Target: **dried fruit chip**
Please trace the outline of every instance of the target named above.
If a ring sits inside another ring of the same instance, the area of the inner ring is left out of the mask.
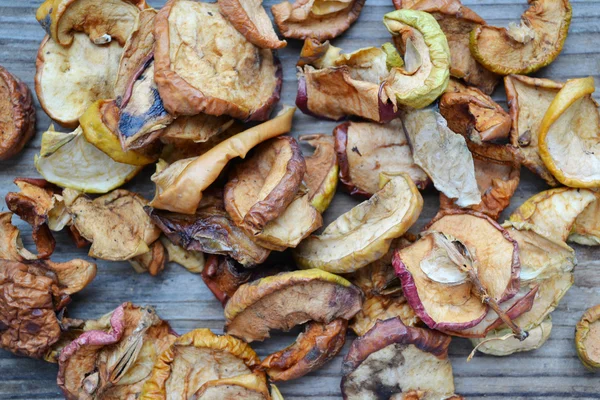
[[[571,242],[583,245],[596,246],[600,245],[600,192],[595,191],[596,200],[589,204],[576,219],[569,236],[568,241]]]
[[[410,178],[404,174],[396,176],[387,176],[382,174],[382,188],[369,199],[339,217],[324,230],[320,235],[312,236],[303,241],[294,253],[295,260],[302,268],[317,268],[336,273],[347,273],[355,271],[382,257],[388,251],[393,239],[400,237],[414,224],[420,214],[423,204],[423,199]]]
[[[194,115],[201,112],[217,116],[226,114],[239,119],[266,120],[278,100],[282,79],[281,65],[269,49],[261,49],[246,40],[222,15],[217,4],[185,0],[170,0],[158,13],[155,23],[155,80],[166,109],[173,115]]]
[[[140,400],[177,399],[190,399],[206,382],[218,379],[231,378],[253,372],[261,362],[249,345],[229,335],[217,336],[208,329],[196,329],[178,338],[157,360],[150,376],[143,387]]]
[[[379,173],[407,173],[418,188],[423,189],[427,186],[429,179],[426,173],[414,163],[412,152],[400,120],[394,120],[384,125],[366,122],[347,122],[334,128],[335,146],[340,166],[340,180],[351,194],[358,194],[370,196],[379,190],[378,183]]]
[[[215,116],[204,114],[199,114],[194,116],[182,116],[176,119],[174,122],[164,129],[160,139],[165,143],[172,143],[178,146],[190,146],[191,143],[205,143],[215,145],[219,142],[211,143],[212,140],[220,139],[227,134],[235,121],[227,116]],[[193,155],[199,155],[199,152]]]
[[[221,254],[230,256],[245,266],[251,266],[263,263],[269,255],[269,251],[256,244],[239,228],[233,222],[225,210],[222,191],[212,190],[206,193],[194,215],[180,214],[153,209],[146,210],[154,222],[173,243],[189,251],[199,251],[211,254]]]
[[[32,97],[28,87],[23,82],[7,71],[4,67],[0,66],[0,113],[3,117],[0,123],[0,160],[5,160],[19,153],[28,141],[32,138],[35,133],[35,110]]]
[[[394,294],[383,296],[375,295],[367,296],[363,304],[362,310],[356,314],[351,323],[350,327],[356,335],[361,336],[365,335],[378,321],[383,321],[388,319],[397,317],[407,326],[415,326],[419,321],[419,319],[402,294]],[[364,267],[361,271],[366,269]]]
[[[425,324],[432,328],[457,332],[473,327],[483,320],[488,312],[488,307],[476,293],[475,284],[463,270],[449,251],[445,237],[455,237],[467,250],[467,255],[463,256],[465,264],[471,263],[477,266],[477,277],[487,292],[498,304],[514,297],[519,287],[518,275],[519,270],[518,246],[505,230],[492,220],[479,213],[459,213],[455,212],[438,218],[428,227],[430,233],[410,246],[396,252],[393,262],[397,274],[402,282],[403,291],[409,303]]]
[[[538,135],[540,126],[545,114],[557,93],[564,84],[547,79],[535,78],[519,75],[509,75],[504,78],[507,98],[510,110],[509,111],[513,122],[510,137],[511,144],[518,149],[522,157],[522,162],[526,167],[546,181],[551,186],[557,186],[558,182],[547,169],[539,154],[538,145]]]
[[[249,41],[253,44],[261,48],[272,49],[282,48],[286,46],[288,42],[279,40],[270,20],[262,5],[262,0],[219,0],[218,3],[220,11],[229,22]]]
[[[446,119],[449,128],[476,143],[508,139],[512,121],[508,113],[490,97],[477,88],[465,86],[458,81],[452,80],[446,92],[441,96],[439,106],[441,115]]]
[[[486,69],[473,58],[469,48],[470,32],[475,28],[486,24],[484,20],[472,10],[465,6],[458,0],[393,0],[397,9],[405,8],[423,11],[432,14],[439,24],[448,41],[451,57],[450,74],[455,77],[463,79],[466,83],[477,87],[486,94],[491,94],[499,80],[497,75]]]
[[[512,147],[492,144],[477,145],[467,142],[468,146],[471,151],[474,163],[475,176],[482,201],[478,204],[470,206],[468,208],[485,214],[492,218],[497,220],[501,212],[510,205],[510,201],[520,182],[520,167],[519,158]],[[444,211],[459,208],[441,192],[440,197],[440,213],[446,212]]]
[[[69,188],[89,193],[105,193],[122,185],[130,180],[140,171],[142,167],[119,163],[115,161],[86,140],[80,127],[73,132],[69,133],[56,132],[52,126],[43,134],[40,154],[35,156],[35,166],[39,173],[48,181],[65,188]]]
[[[250,342],[257,340],[261,341],[268,338],[271,329],[289,330],[295,326],[310,321],[329,323],[337,318],[350,319],[359,311],[362,303],[362,294],[360,290],[345,279],[333,274],[317,269],[281,273],[243,285],[237,290],[225,307],[225,329],[228,333]]]
[[[403,118],[403,127],[412,149],[415,163],[425,171],[433,182],[435,187],[449,198],[456,199],[456,203],[460,208],[481,203],[481,196],[478,189],[474,167],[473,158],[465,140],[462,136],[453,132],[448,128],[446,120],[438,113],[430,109],[424,110],[407,112]]]
[[[157,240],[150,245],[150,250],[147,252],[134,257],[128,260],[136,272],[141,273],[148,272],[150,275],[155,276],[162,272],[165,266],[167,259],[166,249],[161,242]]]
[[[498,356],[505,356],[519,352],[535,350],[539,348],[546,342],[550,335],[552,328],[552,322],[549,316],[540,325],[528,330],[529,336],[523,341],[513,337],[504,338],[506,335],[511,334],[510,329],[497,330],[488,334],[485,338],[473,339],[471,340],[474,346],[478,346],[477,350],[483,353]],[[482,343],[484,341],[491,339],[498,339],[503,338],[503,340],[492,340]]]
[[[211,255],[207,260],[206,265],[202,273],[202,278],[204,282],[214,295],[221,303],[224,307],[225,305],[239,287],[251,279],[253,271],[245,268],[230,257]]]
[[[199,400],[235,400],[239,399],[256,400],[271,400],[271,398],[264,374],[254,373],[242,375],[229,378],[223,378],[209,381],[203,384],[197,392],[193,394],[193,398]]]
[[[392,69],[385,85],[386,89],[394,93],[399,104],[414,108],[422,108],[428,106],[444,92],[448,84],[449,76],[450,54],[446,38],[435,18],[426,12],[410,10],[398,10],[384,15],[384,23],[389,32],[394,36],[394,40],[404,49],[404,67],[396,67]]]
[[[259,235],[268,223],[274,220],[282,214],[294,199],[299,189],[306,170],[306,164],[297,141],[291,137],[278,137],[263,143],[256,148],[251,157],[234,167],[230,175],[224,191],[224,201],[225,207],[235,224],[251,235]]]
[[[587,310],[583,315],[581,319],[577,324],[576,329],[575,342],[579,358],[586,368],[595,371],[600,368],[600,349],[598,346],[598,339],[600,335],[600,306],[594,306]]]
[[[511,215],[509,220],[513,223],[527,223],[535,226],[536,231],[550,239],[559,242],[565,242],[569,236],[578,217],[586,208],[596,201],[595,193],[590,190],[584,189],[557,188],[538,193],[531,197],[516,210]]]
[[[168,323],[160,319],[151,307],[139,307],[129,303],[124,303],[112,312],[95,321],[89,321],[84,328],[85,332],[64,348],[59,357],[59,369],[57,382],[67,398],[87,400],[96,399],[114,400],[138,397],[145,382],[150,376],[153,366],[163,352],[175,341],[176,337]]]
[[[75,33],[72,45],[68,47],[63,47],[48,37],[43,40],[38,51],[36,63],[35,90],[41,106],[49,116],[63,126],[71,128],[77,127],[79,118],[89,106],[97,100],[114,98],[114,81],[118,68],[122,50],[117,42],[101,46],[94,45],[85,34]]]
[[[314,38],[321,41],[335,38],[347,30],[358,18],[366,0],[296,0],[292,3],[286,1],[272,6],[271,10],[276,24],[283,36],[287,38],[301,39]]]
[[[129,37],[133,29],[136,18],[140,11],[147,7],[145,0],[112,0],[99,3],[93,0],[47,0],[37,9],[36,19],[54,40],[62,46],[67,47],[71,45],[77,32],[84,32],[88,35],[91,42],[97,45],[109,43],[114,39],[122,46]]]
[[[305,142],[314,147],[313,155],[305,157],[306,167],[306,172],[304,179],[309,192],[309,199],[312,205],[318,212],[323,213],[329,206],[335,194],[337,188],[339,167],[334,146],[334,137],[329,135],[303,135],[299,137],[300,142]]]
[[[167,252],[168,262],[173,262],[182,266],[192,273],[202,273],[205,265],[205,258],[203,253],[198,251],[189,251],[175,244],[169,239],[161,235],[160,240]]]
[[[406,327],[397,317],[376,323],[365,335],[354,340],[343,362],[343,376],[341,386],[344,399],[387,398],[421,399],[425,400],[444,399],[452,397],[454,390],[452,367],[447,355],[450,338],[440,333],[420,328]]]
[[[262,362],[260,368],[267,373],[271,381],[285,381],[299,378],[318,369],[333,358],[341,351],[345,341],[346,332],[348,321],[340,318],[326,324],[318,322],[310,322],[306,325],[306,329],[301,333],[293,344],[282,350],[267,356]]]
[[[194,213],[202,197],[202,191],[215,181],[230,159],[238,157],[244,158],[249,150],[264,141],[290,131],[295,108],[286,107],[273,119],[237,134],[221,142],[202,155],[194,158],[177,161],[166,168],[154,174],[152,178],[156,185],[156,194],[150,205],[157,208],[189,214]]]
[[[569,0],[529,0],[530,8],[522,14],[519,25],[511,23],[508,28],[500,28],[486,25],[477,27],[471,32],[470,43],[471,52],[475,59],[488,69],[501,75],[516,74],[526,74],[534,72],[550,64],[562,50],[571,21],[572,9]]]
[[[594,79],[589,77],[578,79],[569,80],[558,93],[548,109],[540,125],[539,134],[539,148],[540,156],[546,166],[558,181],[567,186],[582,188],[594,188],[600,186],[600,158],[598,154],[600,150],[599,144],[600,130],[600,112],[597,104],[590,95],[595,91]]]
[[[150,251],[150,245],[159,238],[160,231],[146,214],[143,207],[148,203],[143,197],[135,193],[124,190],[117,190],[93,200],[79,192],[67,188],[63,193],[65,198],[65,203],[73,219],[73,224],[84,238],[92,243],[88,254],[93,257],[112,261],[127,260]]]

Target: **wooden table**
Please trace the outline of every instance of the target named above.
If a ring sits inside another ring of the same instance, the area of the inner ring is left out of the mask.
[[[579,264],[576,268],[575,283],[553,314],[553,329],[549,341],[539,350],[500,358],[478,354],[473,361],[467,363],[466,358],[472,348],[468,340],[454,338],[450,351],[454,370],[456,391],[469,399],[562,399],[567,398],[600,399],[600,376],[586,371],[577,358],[573,342],[575,324],[585,309],[600,302],[600,249],[576,246]],[[136,274],[127,262],[118,263],[98,260],[98,277],[81,293],[74,296],[69,310],[71,317],[96,318],[126,301],[153,305],[161,317],[170,321],[176,332],[183,333],[195,328],[205,327],[221,333],[224,322],[222,308],[202,282],[201,278],[176,265],[169,265],[159,277]],[[45,33],[35,20],[35,11],[42,0],[0,0],[0,64],[22,79],[33,89],[36,52]],[[559,80],[575,77],[593,75],[598,79],[600,68],[600,0],[573,0],[573,20],[565,47],[560,57],[538,75]],[[55,382],[57,365],[15,356],[0,350],[0,399],[60,399],[62,395]],[[310,398],[321,399],[339,399],[341,360],[352,340],[350,336],[343,353],[318,371],[302,378],[279,386],[286,400]],[[333,42],[348,52],[362,47],[379,45],[389,40],[389,35],[381,22],[384,14],[393,10],[390,0],[368,0],[359,20],[343,37]],[[37,135],[16,158],[0,162],[0,197],[17,188],[11,182],[16,177],[40,177],[33,165],[34,154],[39,153],[41,134],[52,122],[37,105]],[[511,21],[516,21],[527,6],[526,0],[463,0],[465,4],[472,8],[492,25],[505,26]],[[279,53],[284,67],[284,80],[282,103],[293,105],[296,93],[295,65],[301,46],[301,42],[293,41]],[[509,212],[532,195],[547,188],[540,179],[523,169],[521,183],[513,199]],[[317,120],[296,112],[293,135],[309,133],[331,133],[335,123]],[[53,259],[62,260],[87,256],[86,251],[76,249],[67,234],[56,234],[57,244]],[[297,332],[278,334],[263,343],[253,345],[261,357],[291,343]],[[326,224],[356,204],[357,200],[340,191],[324,217]],[[424,192],[425,206],[417,224],[412,230],[416,232],[436,214],[439,196],[432,189]],[[126,187],[151,199],[154,188],[149,179],[153,168],[149,167]],[[31,245],[30,228],[19,221],[27,245]],[[499,87],[493,98],[505,106],[504,89]],[[150,0],[150,4],[158,9],[164,2]],[[268,7],[278,1],[265,0]],[[6,206],[1,201],[0,211],[6,211]]]

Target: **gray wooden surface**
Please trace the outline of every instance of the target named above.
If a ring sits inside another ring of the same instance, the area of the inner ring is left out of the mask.
[[[532,399],[563,398],[600,399],[600,376],[587,372],[577,358],[573,344],[574,326],[585,309],[600,302],[600,249],[576,247],[578,260],[575,284],[552,315],[554,327],[549,341],[539,350],[503,358],[479,355],[468,364],[465,360],[472,347],[466,339],[454,339],[450,351],[454,369],[456,391],[469,399]],[[213,297],[200,278],[175,265],[169,265],[159,278],[136,274],[128,264],[98,261],[99,272],[94,282],[81,293],[75,296],[69,310],[72,317],[95,318],[113,309],[124,301],[154,305],[162,318],[169,320],[176,331],[183,333],[194,328],[205,327],[221,333],[223,324],[222,307]],[[33,16],[41,0],[0,0],[0,63],[33,88],[36,52],[44,33]],[[600,1],[573,0],[573,20],[565,48],[557,60],[537,75],[559,79],[592,75],[600,86],[600,24]],[[0,399],[55,399],[63,398],[55,383],[56,365],[19,357],[0,350]],[[381,23],[382,16],[393,9],[390,0],[368,0],[359,20],[344,36],[333,42],[347,51],[384,43],[390,37]],[[286,399],[339,399],[341,355],[323,368],[303,378],[279,386]],[[15,189],[12,181],[16,176],[39,177],[33,165],[34,154],[39,151],[41,133],[52,122],[38,107],[37,120],[37,135],[19,156],[7,161],[0,161],[0,197]],[[527,5],[525,0],[463,0],[465,4],[471,7],[491,24],[503,26],[518,18]],[[296,91],[295,63],[302,43],[293,41],[287,48],[279,52],[284,68],[283,103],[293,104]],[[336,124],[317,120],[296,112],[293,134],[316,133],[330,133]],[[524,169],[521,184],[514,197],[509,212],[531,195],[546,188],[541,181]],[[59,234],[53,259],[62,260],[86,256],[85,251],[77,250],[66,235]],[[262,357],[293,342],[294,333],[284,333],[253,346]],[[325,216],[326,223],[353,206],[357,201],[340,191]],[[423,213],[413,231],[417,232],[436,212],[438,207],[437,193],[426,191]],[[151,198],[153,189],[149,179],[152,168],[148,168],[126,187]],[[495,99],[505,105],[504,91],[501,87],[494,95]],[[26,244],[31,244],[28,227],[18,221],[23,230]],[[152,6],[160,7],[165,1],[149,1]],[[0,212],[7,208],[1,200]],[[277,1],[265,0],[269,6]]]

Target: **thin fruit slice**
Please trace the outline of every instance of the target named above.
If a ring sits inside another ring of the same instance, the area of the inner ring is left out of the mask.
[[[549,316],[540,325],[536,326],[528,331],[529,335],[523,342],[514,337],[505,338],[512,333],[510,329],[503,329],[491,332],[484,338],[471,339],[472,344],[477,347],[478,352],[495,356],[505,356],[520,352],[535,350],[539,348],[546,342],[550,335],[552,328],[552,322]]]
[[[337,188],[339,167],[334,145],[334,137],[329,135],[315,135],[303,135],[299,137],[299,141],[307,143],[315,149],[311,156],[305,156],[306,168],[306,173],[304,177],[304,181],[309,191],[309,199],[312,205],[318,212],[323,213],[329,206],[335,194]]]
[[[248,41],[261,48],[276,49],[285,47],[288,42],[279,40],[270,20],[262,5],[263,0],[219,0],[218,3],[220,11],[225,17]]]
[[[576,331],[575,342],[579,358],[585,367],[593,371],[600,369],[600,349],[598,345],[600,334],[600,305],[592,307],[585,312],[576,327]]]
[[[584,210],[577,218],[567,241],[583,245],[596,246],[600,245],[600,191],[595,191],[596,200],[588,205]]]
[[[388,251],[393,239],[400,237],[415,223],[423,207],[423,199],[411,179],[406,175],[390,176],[382,174],[382,188],[369,199],[339,217],[319,235],[312,236],[304,240],[293,253],[296,261],[302,268],[319,268],[326,271],[337,273],[349,273],[357,270],[382,257]]]
[[[277,329],[287,331],[297,325],[310,321],[329,323],[337,318],[350,319],[359,311],[362,303],[362,294],[360,290],[345,279],[333,274],[317,269],[287,272],[257,280],[241,286],[225,306],[225,329],[228,333],[250,342],[257,340],[261,341],[269,337],[270,330]]]
[[[0,121],[0,160],[5,160],[19,153],[25,145],[32,137],[35,133],[35,109],[30,91],[26,84],[7,71],[4,67],[0,66],[0,113],[3,117]]]
[[[236,400],[240,399],[253,400],[271,400],[271,398],[264,374],[254,373],[252,374],[246,374],[228,378],[223,378],[209,381],[205,383],[194,393],[192,398],[196,400]]]

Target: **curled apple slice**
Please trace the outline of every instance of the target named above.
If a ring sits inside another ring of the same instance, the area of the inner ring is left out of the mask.
[[[248,41],[261,48],[276,49],[285,47],[288,42],[279,40],[271,22],[267,14],[262,5],[263,0],[219,0],[218,3],[220,11],[225,17]]]
[[[550,316],[539,325],[529,330],[529,337],[522,341],[512,337],[504,338],[511,333],[510,329],[504,329],[493,331],[484,338],[475,339],[471,339],[471,341],[478,351],[487,354],[495,356],[507,356],[519,352],[535,350],[539,348],[546,342],[550,335],[552,328],[552,322]],[[488,340],[491,339],[501,339],[503,340]]]
[[[333,199],[337,188],[339,167],[334,145],[334,140],[333,136],[325,135],[303,135],[299,137],[300,143],[305,142],[314,148],[313,155],[305,157],[306,167],[306,172],[304,179],[309,192],[309,199],[313,207],[322,214],[327,209]]]
[[[339,217],[326,228],[321,234],[312,236],[304,240],[293,253],[296,261],[302,268],[317,268],[336,273],[349,273],[357,270],[382,257],[388,251],[393,239],[400,237],[414,224],[420,214],[423,204],[423,199],[411,179],[406,175],[390,176],[382,174],[382,188],[370,198]]]

